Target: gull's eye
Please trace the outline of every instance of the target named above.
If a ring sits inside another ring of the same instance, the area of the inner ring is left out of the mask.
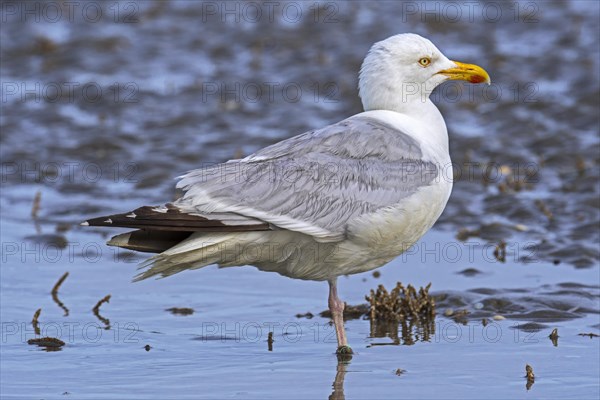
[[[424,57],[418,60],[419,64],[423,67],[426,67],[430,65],[431,61],[432,60],[428,57]]]

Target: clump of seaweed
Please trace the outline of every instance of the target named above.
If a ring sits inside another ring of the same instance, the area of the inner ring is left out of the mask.
[[[417,291],[413,286],[409,285],[405,288],[399,281],[395,288],[388,292],[383,285],[379,285],[376,291],[372,290],[366,298],[370,305],[369,317],[371,324],[371,337],[378,337],[389,336],[394,340],[394,344],[401,344],[410,345],[420,340],[428,341],[435,332],[435,300],[429,293],[431,283]],[[397,337],[400,324],[402,341]]]
[[[400,321],[410,318],[419,319],[430,319],[435,316],[435,300],[428,294],[431,283],[424,288],[421,287],[418,292],[410,283],[406,288],[399,281],[395,288],[389,293],[382,284],[378,286],[377,291],[371,290],[370,296],[365,296],[370,305],[370,313],[369,315],[371,320]]]

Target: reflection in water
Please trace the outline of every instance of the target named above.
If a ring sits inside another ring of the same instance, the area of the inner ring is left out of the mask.
[[[558,339],[559,337],[557,328],[554,328],[549,336],[550,339],[555,348],[556,347],[558,346]]]
[[[373,343],[369,346],[386,345],[412,345],[420,341],[430,341],[430,339],[435,333],[435,314],[426,318],[410,318],[399,321],[388,321],[370,320],[370,337],[375,338],[379,338],[388,337],[392,339],[392,343]]]
[[[60,300],[57,295],[57,293],[53,292],[52,294],[52,298],[55,303],[64,311],[64,316],[68,316],[69,314],[69,310]]]
[[[102,316],[99,312],[100,307],[104,302],[108,303],[111,297],[110,293],[99,301],[98,302],[93,309],[94,314],[99,320],[105,324],[104,330],[109,330],[110,328],[110,320]]]
[[[58,297],[58,292],[60,287],[69,275],[69,272],[65,272],[59,279],[54,286],[51,292],[52,297],[54,302],[62,309],[64,310],[64,316],[68,316],[69,315],[69,311],[67,307],[62,303]]]
[[[273,336],[273,332],[269,332],[268,335],[267,344],[268,342],[268,351],[273,351],[273,343],[274,341]]]
[[[534,384],[534,380],[527,380],[526,386],[526,390],[529,391],[533,385]]]
[[[338,354],[337,357],[338,361],[337,365],[335,378],[333,384],[333,390],[330,396],[329,395],[329,400],[345,400],[344,387],[344,381],[347,367],[350,363],[352,356],[351,354]]]
[[[37,309],[32,319],[32,322],[31,322],[34,329],[36,335],[40,335],[41,334],[38,322],[38,320],[42,310],[41,309]]]
[[[528,364],[527,363],[525,370],[526,368],[526,375],[527,381],[526,386],[526,390],[529,391],[533,385],[535,381],[535,375],[533,371],[533,368]]]
[[[40,208],[41,198],[41,191],[38,190],[35,195],[34,198],[31,211],[31,217],[34,223],[35,229],[37,234],[40,235],[42,234],[41,226],[38,219],[38,213]]]

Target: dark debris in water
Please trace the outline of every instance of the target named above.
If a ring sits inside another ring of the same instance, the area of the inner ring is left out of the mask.
[[[557,328],[554,328],[548,337],[551,341],[554,347],[557,347],[558,345],[558,339],[559,337]]]
[[[502,193],[510,193],[519,192],[525,190],[532,190],[534,187],[529,177],[524,177],[518,178],[511,174],[507,176],[504,180],[497,185],[498,190]]]
[[[343,314],[344,320],[348,320],[357,319],[365,316],[369,311],[369,306],[365,304],[355,305],[351,305],[345,304],[345,306]],[[331,318],[331,313],[329,310],[325,310],[318,314],[324,318]]]
[[[344,312],[344,319],[347,320],[352,319],[356,319],[360,318],[365,315],[366,307],[365,305],[360,305],[352,306],[350,305],[345,307]]]
[[[526,387],[527,390],[530,390],[535,381],[535,375],[532,367],[528,364],[527,363],[525,368],[526,372],[526,376],[525,376],[527,380]]]
[[[506,242],[502,239],[496,246],[493,253],[494,257],[499,261],[503,263],[506,262]]]
[[[273,332],[268,332],[267,345],[268,343],[268,351],[273,351],[273,342],[274,344]]]
[[[580,333],[577,335],[582,336],[586,336],[590,338],[590,339],[596,337],[600,337],[600,335],[596,334],[597,333],[593,333],[589,332],[591,333]]]
[[[30,345],[37,345],[44,348],[48,351],[54,351],[58,350],[65,345],[65,342],[57,338],[49,337],[38,338],[30,339],[26,342]]]
[[[483,224],[477,229],[461,228],[456,235],[456,238],[461,241],[466,241],[472,238],[481,238],[491,242],[500,242],[512,237],[515,231],[520,231],[527,228],[522,225],[517,225],[511,226],[496,222]]]
[[[479,270],[475,268],[467,268],[463,270],[456,273],[467,277],[473,277],[481,274],[483,273]]]
[[[526,332],[538,332],[540,331],[548,328],[548,326],[540,323],[533,322],[529,322],[527,323],[519,324],[511,326],[510,328],[513,329],[517,329]]]
[[[195,310],[193,308],[185,307],[174,307],[164,310],[176,315],[186,316],[194,314]]]
[[[459,324],[465,325],[468,323],[469,319],[468,317],[470,313],[468,310],[464,309],[460,310],[446,309],[444,312],[444,316],[451,319],[455,322]]]
[[[41,206],[41,191],[38,190],[35,195],[33,200],[31,212],[32,219],[36,219]]]

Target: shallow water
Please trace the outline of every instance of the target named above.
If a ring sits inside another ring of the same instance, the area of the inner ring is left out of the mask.
[[[512,6],[491,2],[469,9],[460,5],[460,19],[446,3],[431,3],[428,14],[423,3],[281,3],[287,14],[274,13],[272,22],[266,8],[259,20],[240,4],[228,15],[220,2],[122,2],[104,6],[97,22],[89,5],[85,15],[77,8],[55,21],[47,7],[26,14],[21,3],[4,2],[2,7],[1,224],[2,244],[1,299],[1,393],[3,398],[99,398],[327,398],[518,398],[532,395],[545,398],[599,398],[600,340],[579,333],[600,333],[599,202],[599,83],[598,3],[524,2]],[[396,346],[390,337],[372,337],[368,319],[347,320],[348,339],[357,353],[349,363],[337,363],[332,327],[317,314],[326,307],[327,285],[287,279],[250,268],[207,268],[156,281],[130,282],[143,256],[106,247],[103,242],[117,230],[85,229],[76,224],[86,218],[164,202],[175,197],[173,178],[188,169],[249,153],[271,143],[361,111],[355,88],[359,65],[372,42],[406,30],[427,35],[448,57],[485,66],[495,84],[489,88],[448,84],[433,94],[447,120],[457,183],[441,221],[412,250],[380,269],[381,277],[365,274],[340,278],[340,296],[350,304],[364,303],[364,296],[380,283],[391,289],[398,281],[418,287],[430,283],[438,304],[435,331],[427,342],[413,334]],[[47,352],[26,342],[35,336],[30,320],[38,308],[41,333],[67,342],[60,351]],[[52,285],[68,270],[57,297],[69,314],[51,298]],[[498,242],[506,241],[506,260],[500,263],[493,253]],[[196,312],[185,317],[165,311],[172,307],[191,307]],[[537,377],[528,390],[524,365],[531,364]],[[42,194],[36,219],[31,217],[33,199],[38,191]],[[98,319],[91,308],[108,293],[112,299],[100,307]],[[555,327],[560,335],[557,346],[547,337]],[[297,21],[291,7],[299,7],[304,17]],[[267,333],[273,332],[272,352],[268,350]],[[295,316],[309,311],[316,316],[310,319]],[[494,18],[494,4],[503,12]]]

